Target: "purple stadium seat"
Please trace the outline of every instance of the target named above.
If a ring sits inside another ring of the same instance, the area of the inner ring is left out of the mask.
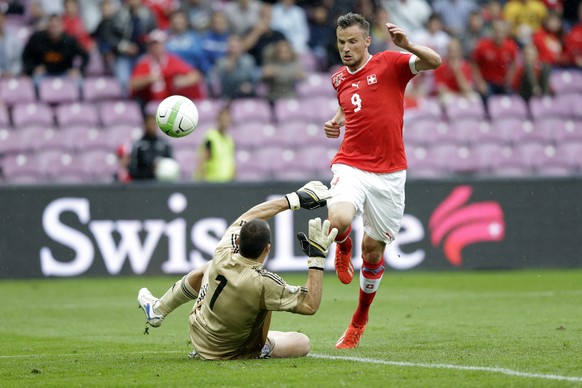
[[[53,150],[61,152],[67,152],[71,153],[76,151],[79,136],[76,131],[56,131],[52,129],[48,129],[43,131],[40,137],[42,140],[38,144],[36,148],[38,152]],[[29,129],[25,131],[31,131]]]
[[[56,107],[55,110],[56,122],[60,128],[67,128],[67,127],[83,125],[90,127],[99,126],[100,122],[97,108],[94,104],[83,102],[77,102],[72,104],[62,104]]]
[[[312,73],[307,76],[307,78],[299,82],[296,89],[298,98],[309,98],[321,96],[324,97],[335,97],[335,91],[333,88],[330,77],[325,73]]]
[[[556,145],[556,158],[571,168],[582,172],[582,142],[566,142]]]
[[[118,165],[118,160],[113,150],[88,150],[78,154],[77,162],[82,168],[85,173],[86,174],[92,177],[99,182],[109,182],[113,180],[113,174],[117,171]]]
[[[88,77],[84,79],[82,86],[84,100],[92,102],[108,100],[117,100],[123,98],[121,86],[117,79],[111,76],[101,76],[97,77]]]
[[[319,96],[302,100],[300,100],[300,115],[305,114],[308,120],[317,124],[323,127],[323,123],[331,119],[337,111],[338,106],[337,99],[334,97]],[[298,117],[293,119],[297,121]],[[304,119],[300,118],[298,119],[301,121]]]
[[[13,155],[14,156],[5,157],[2,161],[2,174],[5,182],[15,184],[31,184],[40,183],[44,181],[46,177],[37,159],[33,156],[23,154]]]
[[[256,149],[253,153],[253,158],[255,158],[258,163],[265,165],[272,174],[273,174],[289,165],[293,165],[297,157],[294,149],[277,146],[271,146],[269,147],[261,147]]]
[[[4,105],[0,105],[0,127],[3,128],[7,128],[12,126],[10,119],[9,113],[7,107]]]
[[[466,143],[466,140],[462,132],[457,131],[457,128],[450,126],[447,122],[438,120],[437,121],[429,120],[422,120],[418,121],[413,121],[410,123],[405,125],[404,134],[405,141],[420,145],[429,145],[435,143],[443,144],[447,143],[460,145]]]
[[[489,97],[487,102],[489,115],[493,121],[507,118],[514,119],[512,118],[524,120],[528,117],[528,111],[527,106],[523,98],[517,95],[494,95]]]
[[[269,166],[265,166],[263,163],[259,162],[257,158],[254,158],[251,152],[244,150],[238,150],[236,153],[236,181],[259,181],[271,178],[270,177],[270,171]]]
[[[525,132],[523,128],[525,121],[518,118],[505,118],[494,119],[491,121],[490,132],[485,136],[480,136],[479,141],[500,142],[507,144],[519,140],[520,136]]]
[[[330,171],[330,164],[337,150],[333,147],[317,144],[310,146],[303,146],[296,151],[296,158],[295,163],[299,166],[306,170],[326,171]]]
[[[173,149],[173,155],[174,159],[179,163],[180,167],[180,176],[182,181],[192,181],[194,178],[194,174],[198,159],[198,154],[196,149],[178,149],[180,150]]]
[[[19,78],[0,79],[0,98],[5,105],[11,106],[17,104],[33,102],[36,100],[36,94],[33,82],[29,77],[21,77]]]
[[[555,147],[538,143],[519,143],[514,146],[514,151],[517,155],[528,168],[535,170],[546,164],[554,164],[558,163],[556,151]]]
[[[52,108],[47,104],[40,102],[33,102],[29,103],[15,104],[12,111],[12,120],[14,128],[18,130],[25,127],[34,126],[52,127],[54,124],[54,113]]]
[[[571,176],[576,173],[575,169],[562,165],[541,165],[536,171],[537,175],[547,177],[566,177]]]
[[[50,104],[58,104],[74,102],[80,100],[80,90],[78,81],[67,77],[50,77],[42,79],[39,85],[38,92],[40,101]]]
[[[552,71],[550,75],[550,84],[551,88],[556,95],[563,95],[577,93],[582,93],[582,72],[574,70],[565,70],[557,69]]]
[[[207,123],[214,125],[216,121],[218,113],[222,107],[226,105],[226,102],[219,99],[206,99],[199,101],[195,101],[199,114],[199,125]]]
[[[440,168],[442,172],[463,173],[471,173],[477,171],[477,164],[473,156],[470,148],[465,146],[460,146],[452,144],[432,144],[427,150],[427,159],[435,166]]]
[[[21,132],[10,129],[2,128],[0,131],[0,155],[12,155],[27,152],[28,148],[26,144],[21,141]]]
[[[575,120],[582,121],[582,92],[579,93],[570,95],[570,100],[569,98],[572,113]]]
[[[440,121],[444,119],[443,111],[440,104],[437,99],[428,97],[421,100],[417,106],[413,108],[406,108],[404,112],[404,120],[405,124],[410,124],[414,122],[422,120],[435,121]],[[337,101],[335,101],[335,105],[337,108]]]
[[[576,121],[567,119],[565,120],[557,119],[555,120],[542,122],[539,126],[544,127],[539,130],[546,132],[552,136],[556,144],[567,142],[582,142],[582,121]]]
[[[99,115],[103,127],[107,127],[115,125],[130,125],[143,126],[143,117],[139,105],[135,102],[131,100],[120,100],[116,101],[104,101],[99,104]]]
[[[512,148],[498,143],[475,143],[472,147],[472,152],[475,163],[475,167],[477,172],[484,174],[490,173],[502,165],[504,160],[511,156],[512,152]]]
[[[542,130],[539,125],[528,120],[522,121],[517,120],[512,125],[507,123],[508,127],[508,135],[510,139],[514,144],[533,143],[547,144],[553,141],[552,133],[546,130]]]
[[[275,101],[274,112],[277,123],[282,123],[299,122],[306,123],[311,121],[314,114],[312,109],[314,109],[312,104],[306,104],[304,99],[290,98],[282,98]],[[318,100],[320,104],[321,100]]]
[[[468,99],[460,97],[456,97],[445,103],[444,109],[450,122],[462,119],[467,119],[484,120],[486,117],[485,111],[483,103],[480,99]]]
[[[568,118],[572,116],[571,99],[569,95],[559,95],[554,97],[548,96],[543,96],[539,97],[535,96],[529,102],[532,119],[536,122],[550,119],[561,118]]]
[[[104,76],[106,73],[106,69],[104,59],[98,50],[92,50],[89,54],[89,61],[86,70],[86,75],[94,77],[99,76]]]
[[[258,123],[268,123],[272,121],[272,114],[270,105],[266,100],[258,98],[246,98],[242,99],[236,99],[231,104],[231,115],[234,123],[237,124],[253,122]]]

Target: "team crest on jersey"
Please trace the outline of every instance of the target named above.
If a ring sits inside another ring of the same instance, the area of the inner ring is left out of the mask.
[[[333,76],[332,81],[333,85],[336,87],[338,87],[343,80],[344,82],[344,77],[343,72],[340,72]]]
[[[376,74],[372,74],[372,75],[367,76],[367,84],[369,85],[378,83]]]

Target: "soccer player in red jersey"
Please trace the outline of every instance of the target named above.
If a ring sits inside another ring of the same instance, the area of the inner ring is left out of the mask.
[[[386,23],[387,30],[395,45],[408,52],[385,51],[372,55],[368,51],[371,41],[368,21],[359,14],[349,13],[339,17],[336,25],[337,45],[344,66],[332,76],[332,83],[337,93],[339,107],[333,118],[323,125],[327,138],[339,138],[341,127],[345,127],[343,140],[339,149],[332,161],[333,178],[331,183],[333,196],[328,202],[328,216],[332,226],[338,229],[335,263],[336,272],[340,281],[347,284],[353,280],[352,242],[349,236],[352,222],[357,215],[363,215],[364,236],[362,243],[362,256],[363,262],[360,273],[360,289],[358,306],[346,331],[336,344],[336,348],[356,348],[368,320],[368,312],[384,271],[384,252],[386,245],[393,241],[399,229],[404,210],[405,186],[407,164],[403,140],[404,93],[407,84],[419,71],[435,69],[441,64],[441,57],[430,48],[411,43],[402,28],[390,23]]]

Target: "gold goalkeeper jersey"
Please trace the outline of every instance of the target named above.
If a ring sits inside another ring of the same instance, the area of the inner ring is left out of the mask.
[[[258,356],[266,340],[270,321],[269,311],[283,311],[294,312],[305,297],[307,290],[303,287],[287,285],[281,277],[265,269],[256,260],[246,259],[239,254],[236,242],[244,220],[230,226],[216,248],[213,259],[203,279],[199,295],[189,318],[191,340],[197,354],[204,359],[230,359],[253,358]]]

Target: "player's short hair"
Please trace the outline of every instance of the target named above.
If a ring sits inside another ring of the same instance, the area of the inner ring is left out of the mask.
[[[336,23],[336,28],[345,29],[355,25],[359,26],[360,28],[365,34],[367,37],[370,33],[370,26],[369,22],[365,18],[365,17],[360,14],[350,12],[339,17]]]
[[[265,220],[259,219],[254,219],[244,224],[241,228],[240,232],[239,251],[242,256],[249,259],[257,259],[259,257],[271,240],[271,234],[269,225]]]

